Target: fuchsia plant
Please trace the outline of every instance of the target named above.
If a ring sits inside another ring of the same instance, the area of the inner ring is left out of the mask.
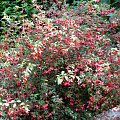
[[[114,36],[109,34],[109,30],[112,29],[114,30],[118,28],[119,19],[115,19],[115,23],[111,23],[101,16],[106,15],[110,12],[115,12],[112,10],[107,10],[101,11],[95,8],[94,4],[90,2],[84,3],[78,6],[76,10],[72,9],[68,11],[63,7],[62,11],[57,10],[46,12],[45,15],[50,18],[39,16],[35,17],[33,14],[34,26],[24,21],[23,26],[22,25],[23,30],[21,34],[15,39],[12,40],[15,41],[15,47],[13,48],[9,47],[9,43],[11,41],[5,33],[5,40],[0,48],[2,52],[0,55],[1,66],[0,71],[0,82],[1,86],[0,97],[0,115],[5,116],[13,120],[15,120],[19,118],[23,120],[31,120],[62,119],[74,119],[72,120],[81,119],[90,119],[95,115],[103,111],[116,106],[120,104],[120,65],[120,49],[118,46],[120,41],[119,36],[116,40]],[[117,46],[112,47],[113,44]]]

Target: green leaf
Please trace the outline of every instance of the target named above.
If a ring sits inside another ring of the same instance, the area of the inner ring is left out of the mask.
[[[4,103],[0,102],[0,106],[4,105],[2,104]]]
[[[65,80],[69,81],[67,80],[69,79],[68,76],[65,76]]]
[[[18,103],[19,103],[22,101],[20,100],[15,101]]]
[[[23,7],[27,7],[28,5],[28,3],[24,2]]]
[[[65,73],[65,71],[61,71],[61,75],[64,75]]]
[[[58,85],[62,83],[63,82],[63,78],[59,77],[57,77],[57,79]]]
[[[39,103],[41,105],[45,104],[45,101],[44,100],[40,100]]]
[[[4,103],[4,105],[8,107],[9,105],[9,103]]]

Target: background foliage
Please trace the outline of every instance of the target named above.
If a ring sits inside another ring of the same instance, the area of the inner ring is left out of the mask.
[[[41,8],[41,4],[33,4],[32,1],[12,1],[9,5],[10,1],[2,1],[2,5],[6,7],[1,10],[3,16],[2,21],[4,33],[1,35],[0,48],[0,115],[4,118],[15,120],[19,119],[24,120],[28,120],[41,119],[45,120],[49,119],[54,120],[64,119],[75,120],[82,119],[80,120],[92,119],[96,115],[120,104],[120,74],[119,76],[120,68],[120,45],[119,24],[120,22],[118,12],[108,4],[103,4],[98,1],[83,1],[76,6],[74,3],[69,6],[56,4],[55,2],[46,10]],[[37,15],[34,9],[35,8],[38,14]],[[14,8],[15,12],[11,14]],[[21,2],[21,4],[17,3]],[[18,31],[20,31],[18,35]]]

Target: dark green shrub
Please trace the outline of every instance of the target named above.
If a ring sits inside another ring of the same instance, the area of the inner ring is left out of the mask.
[[[31,18],[31,15],[37,12],[32,4],[32,0],[24,0],[26,1],[20,0],[1,0],[0,3],[1,8],[0,9],[0,14],[1,20],[0,22],[1,26],[0,31],[1,29],[0,34],[1,34],[5,32],[9,28],[11,23],[14,23],[12,24],[16,23],[17,27],[21,26],[18,24],[22,23],[20,22],[23,18],[26,19],[26,18],[30,20],[31,20],[32,16]],[[18,31],[15,27],[14,30],[15,32]]]

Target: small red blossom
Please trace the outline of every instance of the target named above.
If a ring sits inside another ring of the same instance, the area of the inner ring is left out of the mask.
[[[40,36],[36,36],[36,39],[40,40]]]
[[[85,104],[82,104],[81,109],[84,110],[85,108]]]
[[[22,83],[25,84],[27,83],[28,79],[29,76],[24,76],[23,79]]]
[[[96,3],[99,3],[101,1],[99,0],[95,0]]]
[[[27,43],[27,47],[29,48],[33,48],[33,45],[31,43]]]
[[[41,107],[39,105],[35,105],[35,106],[39,111]]]
[[[83,83],[80,85],[83,87],[87,86]]]
[[[20,84],[20,81],[17,81],[16,84],[18,86],[20,86],[21,82]]]
[[[74,104],[72,97],[70,100],[70,105],[73,106]]]
[[[9,109],[7,113],[9,115],[7,116],[12,116],[13,115],[13,111]]]
[[[108,14],[110,12],[107,10],[102,10],[100,14],[102,15],[100,16],[104,16]]]
[[[114,13],[115,8],[111,8],[109,11],[110,13]]]
[[[62,83],[64,84],[62,85],[66,86],[70,86],[70,82],[68,81]]]
[[[42,115],[38,115],[37,120],[42,120]]]
[[[79,111],[80,110],[77,106],[77,108],[75,108],[75,111]]]
[[[46,117],[48,118],[52,116],[52,113],[48,113]]]
[[[45,104],[41,107],[46,110],[48,109],[48,104]]]
[[[119,66],[120,64],[120,56],[116,62]]]
[[[2,116],[2,112],[0,110],[0,116]]]
[[[96,105],[95,108],[97,111],[99,107]]]

